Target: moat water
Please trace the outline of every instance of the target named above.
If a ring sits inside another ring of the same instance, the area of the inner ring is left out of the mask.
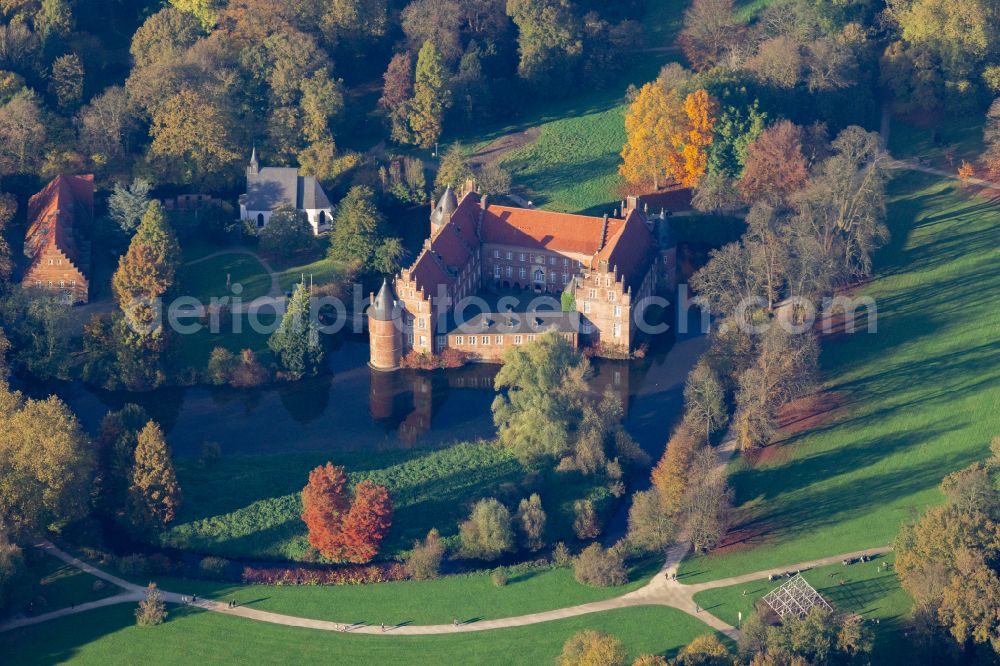
[[[17,382],[19,388],[38,398],[54,392],[72,408],[88,432],[95,433],[104,414],[130,402],[142,405],[163,428],[176,456],[197,456],[205,441],[219,442],[224,454],[260,454],[312,450],[377,450],[442,446],[457,441],[495,436],[490,407],[494,398],[493,379],[499,366],[478,363],[454,370],[377,372],[367,367],[368,341],[359,337],[340,337],[328,357],[328,372],[320,377],[248,390],[200,387],[162,389],[149,393],[106,392],[78,382]],[[645,358],[631,361],[594,360],[591,387],[597,395],[609,387],[620,395],[626,407],[626,428],[654,458],[662,452],[669,428],[682,409],[684,379],[707,343],[692,317],[687,333],[668,333],[654,340]]]

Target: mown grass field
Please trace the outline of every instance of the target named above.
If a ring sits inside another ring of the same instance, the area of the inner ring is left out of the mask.
[[[987,456],[989,439],[1000,432],[1000,307],[1000,202],[964,192],[955,181],[906,172],[890,183],[889,224],[893,238],[876,259],[876,278],[859,292],[877,301],[878,333],[861,333],[824,341],[821,363],[824,386],[840,404],[822,423],[779,443],[756,468],[737,460],[730,471],[738,508],[735,533],[741,541],[711,555],[689,559],[683,566],[687,581],[696,582],[890,543],[901,523],[942,498],[936,486],[946,474]]]
[[[837,564],[805,571],[801,574],[821,595],[839,611],[861,614],[868,622],[875,635],[875,646],[872,662],[876,664],[896,664],[913,663],[912,645],[903,636],[905,622],[910,616],[912,598],[900,585],[895,573],[881,568],[883,563],[895,561],[892,553],[886,556],[878,556],[868,563],[858,563],[848,566]],[[709,590],[696,594],[695,599],[702,609],[734,626],[738,624],[741,612],[744,620],[753,612],[757,601],[772,590],[785,583],[787,579],[770,582],[765,578],[754,582]]]
[[[381,549],[384,556],[396,555],[410,548],[415,539],[423,538],[430,529],[436,527],[447,541],[454,541],[460,521],[466,518],[473,502],[489,495],[503,498],[513,511],[520,498],[539,491],[548,516],[550,541],[572,539],[573,500],[591,497],[600,510],[610,510],[611,496],[605,488],[578,474],[545,473],[526,486],[523,482],[528,471],[507,451],[489,442],[458,443],[443,449],[384,452],[339,453],[331,462],[346,466],[352,485],[366,478],[388,487],[394,502],[393,526]],[[228,456],[211,469],[203,469],[191,458],[178,461],[178,477],[184,492],[184,504],[176,522],[160,538],[164,545],[230,557],[300,560],[311,560],[299,495],[311,469],[330,460],[329,453],[292,453],[254,456]]]
[[[697,620],[671,608],[649,607],[618,610],[525,627],[451,636],[405,637],[352,635],[273,625],[187,608],[172,608],[166,624],[152,628],[135,627],[131,604],[99,610],[0,635],[4,659],[17,664],[47,664],[68,662],[106,666],[142,663],[152,666],[195,663],[314,664],[318,663],[403,665],[475,664],[503,666],[552,664],[568,636],[587,628],[601,629],[621,639],[632,657],[648,652],[672,656],[689,640],[712,631]]]
[[[270,279],[264,267],[259,260],[248,254],[232,252],[199,261],[182,267],[179,273],[180,291],[181,295],[194,297],[207,306],[213,298],[231,297],[235,294],[230,287],[238,283],[243,288],[239,296],[245,303],[268,294],[270,287]],[[231,285],[227,287],[227,275]]]
[[[35,586],[32,600],[35,613],[48,612],[96,600],[119,593],[120,589],[68,565],[42,551],[33,551],[27,567]]]

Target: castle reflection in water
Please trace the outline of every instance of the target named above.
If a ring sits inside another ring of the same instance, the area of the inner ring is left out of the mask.
[[[369,397],[369,408],[372,418],[383,425],[397,430],[399,440],[413,446],[420,436],[431,429],[434,416],[446,402],[451,392],[465,390],[494,391],[494,379],[499,369],[499,365],[479,363],[445,371],[422,371],[406,370],[390,373],[372,370]],[[629,407],[629,391],[630,362],[602,360],[593,363],[594,372],[588,383],[592,397],[598,399],[609,388],[620,398],[627,416]]]

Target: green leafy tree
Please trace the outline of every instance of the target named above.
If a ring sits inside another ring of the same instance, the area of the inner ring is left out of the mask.
[[[164,602],[155,582],[150,582],[144,596],[135,611],[136,621],[139,626],[154,626],[162,624],[165,620],[167,615],[166,603]]]
[[[509,510],[494,498],[485,498],[475,504],[469,518],[460,525],[461,554],[466,557],[487,560],[494,560],[503,554],[514,550],[514,534],[511,517]]]
[[[415,72],[414,93],[407,106],[407,116],[412,142],[424,148],[432,147],[441,135],[444,114],[451,104],[451,97],[447,82],[447,75],[440,52],[433,41],[427,40],[418,54]]]
[[[376,250],[385,242],[384,218],[375,203],[372,188],[360,185],[351,188],[339,205],[333,223],[329,253],[331,259],[355,263],[367,270],[376,270]]]
[[[180,56],[205,33],[200,22],[193,14],[174,7],[165,7],[148,17],[132,36],[130,53],[136,67],[145,67],[168,58],[175,58]]]
[[[518,29],[518,50],[519,54],[518,75],[540,92],[548,94],[565,90],[574,82],[575,69],[583,53],[582,24],[574,9],[574,4],[568,0],[508,0],[506,10]]]
[[[161,429],[154,421],[149,421],[138,435],[129,489],[129,518],[131,526],[138,531],[160,528],[173,520],[181,500],[180,490],[169,449]]]
[[[670,514],[665,508],[657,490],[654,488],[647,491],[639,491],[633,494],[632,501],[628,516],[628,542],[641,549],[650,552],[661,552],[673,541],[676,535],[676,526]]]
[[[624,561],[625,557],[625,550],[622,543],[606,549],[598,543],[592,543],[575,558],[573,564],[574,576],[577,581],[583,584],[599,587],[605,587],[622,585],[629,581]]]
[[[154,112],[149,134],[153,139],[149,147],[149,157],[165,181],[188,184],[203,182],[219,184],[227,181],[234,175],[233,171],[242,156],[232,148],[236,144],[231,131],[234,124],[220,101],[190,89],[183,89],[163,102]]]
[[[521,499],[516,516],[516,520],[522,534],[525,546],[532,551],[540,550],[544,545],[544,537],[547,518],[542,506],[540,497],[537,493],[533,493],[527,498]]]
[[[206,30],[212,28],[216,23],[218,19],[218,12],[225,4],[219,0],[170,0],[170,4],[180,10],[191,14],[198,19],[201,24]]]
[[[150,192],[153,185],[147,180],[136,178],[127,188],[116,182],[112,192],[108,199],[108,215],[127,233],[132,233],[139,224],[151,202]]]
[[[589,365],[566,339],[551,332],[540,336],[531,344],[512,348],[505,353],[504,362],[495,379],[495,388],[499,392],[492,405],[493,418],[498,430],[498,438],[501,444],[509,448],[525,463],[562,455],[569,447],[571,426],[576,423],[580,413],[579,397],[585,393],[584,378],[589,370]]]
[[[474,176],[465,153],[458,141],[449,146],[441,157],[437,173],[435,177],[435,199],[449,186],[456,190],[463,187],[466,181]]]
[[[685,419],[689,419],[693,430],[700,431],[707,441],[728,422],[728,414],[725,402],[725,390],[715,371],[705,361],[699,361],[692,370],[687,379],[684,387]]]
[[[446,549],[440,538],[440,534],[436,529],[432,529],[423,541],[416,541],[405,563],[407,571],[414,580],[427,580],[439,577],[441,563]]]
[[[621,641],[603,632],[592,630],[584,630],[570,637],[565,643],[561,652],[556,661],[558,666],[627,666],[628,653]]]
[[[268,346],[278,359],[281,366],[288,376],[293,379],[316,375],[321,368],[324,357],[324,352],[317,328],[317,324],[312,315],[310,299],[311,295],[305,284],[300,283],[295,286],[280,325],[268,340]]]
[[[311,248],[314,243],[313,230],[305,213],[287,205],[282,205],[275,209],[269,219],[267,224],[258,234],[261,248],[267,252],[287,257]]]

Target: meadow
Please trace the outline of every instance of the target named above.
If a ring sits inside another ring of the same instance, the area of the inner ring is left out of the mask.
[[[590,628],[608,632],[623,641],[632,658],[647,652],[672,656],[687,642],[712,630],[695,619],[671,608],[653,607],[623,609],[518,628],[451,636],[358,636],[266,624],[188,608],[172,608],[167,623],[156,628],[135,627],[131,604],[94,611],[16,632],[0,634],[0,648],[13,664],[51,664],[66,661],[105,666],[140,663],[152,665],[203,663],[237,663],[282,664],[316,663],[401,665],[426,664],[536,665],[553,663],[566,639],[578,631]]]
[[[876,258],[876,277],[858,293],[877,302],[877,333],[861,333],[824,340],[821,362],[823,389],[837,406],[820,423],[773,445],[756,467],[739,458],[730,471],[738,505],[733,543],[710,555],[690,558],[683,566],[687,582],[696,582],[891,543],[901,524],[942,499],[936,486],[946,474],[987,456],[989,439],[1000,432],[997,397],[1000,386],[1000,311],[995,302],[1000,285],[1000,203],[962,190],[958,182],[906,171],[890,183],[888,223],[893,238]]]

